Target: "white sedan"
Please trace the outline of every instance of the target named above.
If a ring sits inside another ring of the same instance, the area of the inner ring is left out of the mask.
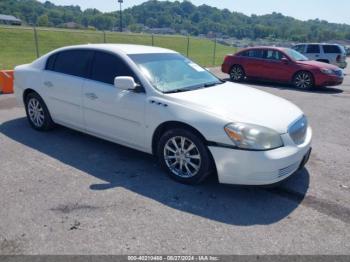
[[[19,103],[24,104],[30,125],[35,129],[41,131],[51,130],[57,123],[89,134],[157,156],[162,166],[172,178],[183,183],[193,184],[201,182],[211,173],[216,173],[220,182],[230,184],[259,185],[273,184],[283,180],[305,166],[310,156],[312,131],[303,113],[298,107],[286,100],[246,86],[222,81],[195,63],[176,52],[165,49],[145,46],[131,45],[100,44],[67,47],[56,50],[27,65],[22,65],[15,68],[15,92]]]

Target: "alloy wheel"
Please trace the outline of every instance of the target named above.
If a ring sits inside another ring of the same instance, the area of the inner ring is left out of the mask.
[[[31,121],[35,126],[39,128],[43,126],[45,119],[44,109],[43,108],[37,98],[30,98],[30,99],[27,106],[29,117]]]
[[[241,81],[244,77],[244,73],[242,69],[238,66],[234,66],[231,71],[230,74],[230,76],[231,80],[236,81]]]
[[[201,167],[202,158],[198,149],[196,145],[189,139],[185,137],[181,136],[176,136],[178,137],[173,137],[169,139],[166,143],[164,147],[164,159],[167,166],[172,173],[182,178],[190,178],[195,176],[199,171]]]
[[[306,89],[311,87],[312,85],[312,78],[310,74],[306,72],[300,72],[295,78],[295,86],[299,88]]]

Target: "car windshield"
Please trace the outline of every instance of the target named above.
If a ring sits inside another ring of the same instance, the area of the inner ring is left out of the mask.
[[[148,54],[134,54],[129,56],[137,65],[141,71],[143,73],[156,89],[164,93],[169,93],[191,91],[193,90],[212,86],[222,84],[223,81],[220,80],[203,68],[190,60],[177,53],[152,53]]]
[[[297,51],[289,48],[285,48],[284,50],[290,58],[291,58],[296,61],[306,61],[310,60],[308,58]]]

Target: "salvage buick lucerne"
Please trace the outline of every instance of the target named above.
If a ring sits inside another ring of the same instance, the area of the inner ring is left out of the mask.
[[[222,81],[195,63],[176,52],[165,49],[145,46],[129,45],[98,44],[67,47],[56,50],[42,57],[30,64],[18,66],[15,70],[15,92],[18,100],[25,108],[30,125],[36,130],[45,131],[59,124],[129,147],[158,156],[161,165],[173,179],[183,183],[194,184],[199,183],[211,173],[217,173],[220,182],[231,184],[260,185],[273,184],[283,180],[305,166],[310,156],[312,131],[304,114],[297,106],[283,99],[247,86]]]

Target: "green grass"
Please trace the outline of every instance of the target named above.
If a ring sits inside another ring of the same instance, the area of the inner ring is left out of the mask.
[[[147,34],[132,34],[108,32],[104,35],[103,32],[72,30],[60,30],[45,28],[38,28],[37,31],[39,55],[42,55],[57,48],[69,45],[92,43],[102,43],[105,41],[108,43],[124,43],[135,44],[152,45],[152,36]],[[36,50],[33,29],[20,27],[0,27],[0,70],[5,69],[10,69],[17,65],[32,62],[36,57]],[[189,48],[189,57],[203,66],[213,66],[213,60],[214,42],[206,39],[191,38]],[[153,41],[154,45],[175,50],[187,56],[187,37],[179,36],[166,36],[154,35]],[[215,65],[221,65],[224,55],[235,52],[235,48],[217,44],[216,48]]]

